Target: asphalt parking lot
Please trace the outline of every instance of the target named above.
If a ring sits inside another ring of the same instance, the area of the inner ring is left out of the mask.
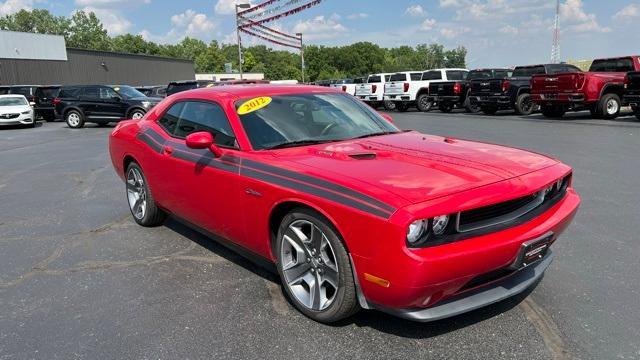
[[[130,217],[122,183],[112,170],[107,151],[107,136],[111,129],[94,127],[71,131],[61,122],[40,124],[36,129],[0,129],[0,351],[0,359],[141,358],[335,358],[380,359],[412,358],[489,359],[640,359],[640,224],[640,192],[637,187],[640,176],[640,122],[629,116],[614,121],[590,120],[586,114],[575,114],[562,121],[549,121],[538,115],[522,118],[507,114],[493,116],[433,113],[391,113],[399,126],[431,133],[517,146],[552,155],[575,167],[574,184],[584,201],[572,226],[555,245],[556,260],[536,289],[516,298],[455,318],[427,324],[412,323],[372,311],[362,311],[350,320],[333,326],[315,323],[294,310],[282,296],[277,277],[170,218],[163,227],[148,229],[136,226]]]

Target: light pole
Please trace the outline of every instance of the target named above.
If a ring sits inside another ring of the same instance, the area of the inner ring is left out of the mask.
[[[244,3],[240,4],[235,4],[236,16],[236,29],[237,33],[238,53],[239,68],[240,80],[244,79],[243,78],[243,70],[242,66],[243,62],[242,55],[242,49],[241,38],[240,34],[239,9],[247,9],[251,7],[251,5],[247,3]]]
[[[305,81],[305,70],[304,54],[302,33],[296,33],[296,36],[298,36],[300,40],[300,49],[301,63],[302,79],[302,83],[306,82]]]

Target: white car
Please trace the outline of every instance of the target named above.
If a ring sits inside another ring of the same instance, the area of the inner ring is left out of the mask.
[[[0,95],[0,125],[28,125],[35,128],[35,121],[34,110],[24,95],[10,94],[8,95]]]
[[[353,79],[344,79],[340,80],[335,83],[330,85],[330,87],[339,88],[344,92],[349,94],[351,95],[355,95],[356,87],[364,82],[364,78],[357,78]]]
[[[384,86],[389,80],[392,74],[388,73],[381,73],[379,74],[373,74],[369,75],[365,83],[356,86],[355,92],[355,96],[364,101],[373,107],[376,108],[384,104],[388,111],[393,103],[391,102],[384,102]]]
[[[384,95],[384,101],[394,101],[397,111],[406,111],[409,107],[413,106],[417,107],[419,111],[429,111],[434,104],[429,96],[429,87],[431,83],[445,82],[447,81],[462,78],[464,73],[468,73],[468,69],[452,68],[445,69],[435,69],[422,72],[413,71],[396,73],[391,76],[390,81],[385,84]]]

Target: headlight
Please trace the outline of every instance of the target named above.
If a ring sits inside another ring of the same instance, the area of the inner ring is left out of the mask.
[[[20,113],[26,115],[31,114],[31,112],[29,109],[28,111],[24,111]]]
[[[148,109],[149,108],[154,105],[151,102],[147,101],[143,101],[142,104],[143,107]]]
[[[415,244],[421,240],[423,236],[428,230],[428,222],[425,218],[421,220],[417,220],[410,224],[407,230],[407,241],[411,244]]]
[[[447,227],[449,220],[449,216],[445,215],[441,216],[438,216],[433,218],[432,225],[432,229],[434,234],[437,235],[442,235],[445,231]]]

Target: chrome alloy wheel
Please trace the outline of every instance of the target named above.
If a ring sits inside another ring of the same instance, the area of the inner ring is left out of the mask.
[[[335,254],[327,237],[315,224],[306,220],[297,220],[292,222],[284,233],[281,243],[280,258],[285,284],[296,299],[300,303],[310,310],[321,311],[330,306],[335,298],[338,290],[339,274]]]
[[[79,126],[80,122],[80,117],[78,113],[73,112],[67,115],[67,121],[70,126],[75,127]]]
[[[617,113],[619,109],[619,105],[617,101],[614,99],[609,99],[606,104],[606,110],[608,115],[613,115]]]
[[[131,116],[131,119],[142,119],[145,114],[143,112],[139,111],[134,111]]]
[[[144,184],[144,180],[139,170],[135,168],[132,168],[128,171],[126,184],[128,201],[131,211],[135,218],[139,220],[143,219],[146,214],[147,203],[146,200],[146,190]]]

